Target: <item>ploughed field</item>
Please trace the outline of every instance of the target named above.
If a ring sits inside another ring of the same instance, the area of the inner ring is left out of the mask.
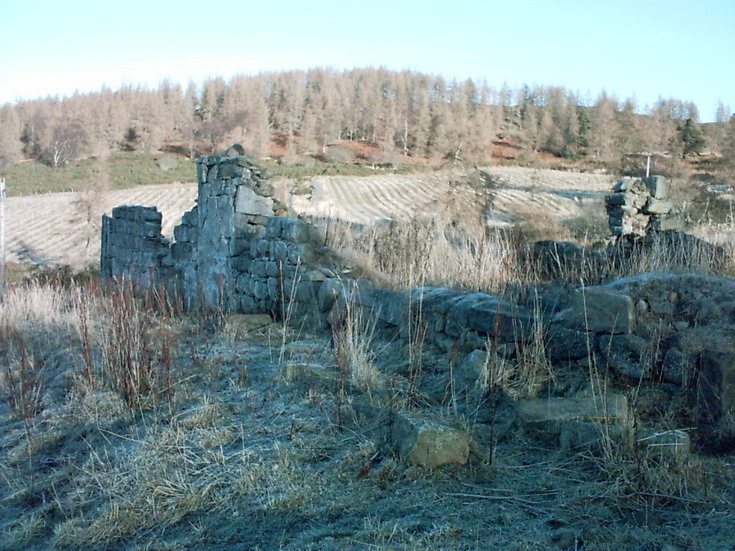
[[[573,218],[594,204],[603,209],[603,195],[613,187],[613,176],[516,167],[493,167],[482,170],[488,177],[479,185],[476,178],[459,171],[448,171],[403,175],[388,174],[365,177],[315,177],[301,185],[301,193],[292,193],[293,183],[288,181],[276,182],[277,195],[297,212],[317,217],[330,217],[367,225],[384,218],[404,219],[420,215],[443,215],[455,217],[478,208],[485,210],[491,224],[505,225],[531,217]],[[29,262],[35,264],[65,264],[81,267],[98,261],[100,217],[104,213],[110,213],[114,206],[124,204],[155,206],[163,213],[163,234],[171,236],[183,213],[195,204],[197,189],[194,183],[141,186],[132,189],[115,191],[55,193],[8,198],[6,202],[6,242],[8,262]]]

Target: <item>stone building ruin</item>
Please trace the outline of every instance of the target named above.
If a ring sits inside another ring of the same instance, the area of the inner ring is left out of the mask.
[[[439,389],[454,388],[459,394],[477,392],[478,370],[489,362],[510,368],[522,359],[524,347],[542,338],[545,356],[551,364],[586,370],[593,363],[622,380],[662,382],[691,398],[691,406],[702,422],[701,433],[709,436],[718,430],[718,423],[735,412],[735,363],[731,357],[735,328],[735,280],[689,274],[643,274],[599,286],[577,288],[570,301],[551,295],[537,304],[514,304],[498,295],[432,287],[398,291],[374,288],[368,280],[346,279],[313,225],[284,215],[263,169],[237,145],[220,154],[198,159],[198,198],[196,206],[184,214],[172,241],[161,235],[161,215],[155,207],[120,206],[102,220],[101,277],[114,281],[127,280],[138,286],[165,285],[189,307],[248,314],[312,314],[317,326],[333,325],[336,315],[350,311],[373,321],[378,332],[408,342],[420,326],[426,343],[459,360],[455,370],[435,370]],[[678,215],[668,197],[667,182],[661,177],[621,179],[606,199],[612,235],[633,239],[678,227]],[[520,405],[518,415],[534,417]],[[404,431],[418,438],[411,423]]]
[[[681,225],[679,212],[669,198],[669,182],[665,177],[657,175],[643,178],[627,177],[623,178],[617,182],[613,189],[613,193],[607,195],[605,200],[611,234],[615,237],[631,236],[636,237],[642,237],[653,231],[663,231],[680,229]]]
[[[161,215],[155,207],[121,206],[114,208],[111,216],[103,216],[102,228],[101,276],[108,279],[127,279],[136,286],[164,285],[182,299],[186,307],[246,313],[270,313],[279,311],[285,298],[297,298],[303,303],[315,302],[319,284],[325,279],[330,262],[314,227],[297,219],[278,216],[283,208],[273,197],[273,189],[265,171],[236,144],[223,153],[201,157],[197,163],[198,195],[197,204],[183,215],[181,223],[175,228],[173,242],[161,235]]]

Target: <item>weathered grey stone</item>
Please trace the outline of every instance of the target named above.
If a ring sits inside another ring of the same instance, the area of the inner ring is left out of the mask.
[[[243,214],[258,215],[268,217],[273,216],[273,203],[272,199],[259,196],[251,189],[242,184],[237,189],[235,204],[235,212]]]
[[[434,468],[447,464],[466,464],[469,458],[470,444],[470,438],[466,432],[447,426],[428,416],[415,413],[401,412],[395,414],[391,436],[393,444],[399,455],[405,462],[427,468]]]
[[[286,219],[281,217],[270,217],[266,224],[266,238],[271,239],[282,239],[283,226]]]
[[[667,200],[649,199],[643,208],[643,212],[646,214],[668,214],[674,207],[673,203]]]
[[[671,348],[665,352],[662,362],[661,369],[661,379],[662,381],[686,387],[694,372],[695,359],[676,348]]]
[[[547,351],[549,358],[552,362],[577,360],[588,356],[595,347],[596,334],[569,328],[559,324],[552,324],[548,329],[546,334],[547,342]]]
[[[231,265],[234,271],[243,273],[248,272],[251,268],[254,261],[248,256],[238,256],[231,259]]]
[[[666,199],[669,195],[669,185],[668,181],[664,176],[658,175],[654,175],[642,179],[654,199]]]
[[[274,188],[273,184],[269,181],[265,179],[261,179],[253,170],[251,179],[253,183],[253,190],[260,196],[269,198],[273,196],[274,192]]]
[[[388,324],[399,327],[405,324],[408,314],[410,310],[409,306],[410,298],[409,293],[405,291],[396,291],[385,289],[376,289],[373,294],[375,302],[377,314],[380,319]]]
[[[685,460],[690,456],[691,450],[691,441],[688,433],[682,430],[665,430],[641,429],[636,432],[636,440],[639,447],[644,450],[644,453],[668,460],[681,461]]]
[[[309,243],[294,243],[289,249],[287,261],[292,264],[311,264],[317,260],[317,255],[314,246]]]
[[[641,195],[637,193],[629,192],[625,192],[623,193],[615,193],[606,195],[605,198],[606,204],[612,207],[625,206],[631,206],[637,209],[642,209],[648,200],[648,195]]]
[[[274,277],[268,277],[266,281],[267,291],[267,299],[275,299],[281,296],[281,289],[278,278]]]
[[[270,258],[278,261],[283,262],[287,261],[289,253],[289,249],[287,243],[280,240],[270,241],[270,247],[269,252]]]
[[[611,424],[625,425],[629,423],[629,411],[627,399],[624,395],[616,394],[603,394],[595,397],[566,398],[551,398],[519,400],[517,404],[518,417],[523,425],[529,427],[553,425],[570,421],[590,421]]]
[[[236,278],[236,283],[235,288],[237,292],[242,293],[249,293],[251,289],[251,276],[245,273],[241,275]]]
[[[624,192],[633,191],[637,193],[642,194],[646,193],[646,186],[642,179],[634,177],[624,177],[615,184],[612,190],[617,193]]]
[[[220,165],[218,175],[219,179],[232,179],[243,175],[243,169],[235,162],[225,162],[223,161]]]
[[[266,280],[260,279],[253,279],[251,286],[251,292],[254,297],[259,300],[266,300],[269,296],[269,289]]]
[[[611,288],[599,286],[591,286],[577,289],[574,296],[571,315],[572,321],[580,330],[604,333],[629,333],[635,328],[635,311],[634,304],[630,297]]]
[[[698,357],[695,384],[695,400],[702,419],[718,421],[727,416],[735,415],[735,358],[732,352],[732,347],[727,350],[706,350]]]
[[[267,277],[267,267],[268,260],[264,258],[261,258],[250,261],[249,270],[252,276],[257,277],[263,278]]]
[[[254,314],[258,313],[258,309],[257,302],[253,297],[247,294],[243,294],[240,298],[240,312],[247,314]]]
[[[530,312],[519,306],[501,300],[497,297],[483,293],[475,293],[455,298],[451,298],[444,303],[448,308],[446,315],[445,334],[460,338],[469,329],[492,339],[497,342],[513,342],[517,340],[527,340],[530,335],[533,319]]]
[[[185,242],[176,242],[172,244],[171,250],[172,254],[175,261],[182,261],[190,259],[193,255],[194,251],[194,247],[191,243]]]
[[[283,223],[282,234],[282,238],[287,241],[294,243],[309,243],[312,239],[313,232],[306,223],[298,219],[286,218]]]
[[[602,334],[600,337],[599,348],[609,367],[619,375],[635,379],[648,379],[652,377],[653,352],[651,342],[637,335],[632,334],[614,335]]]
[[[324,280],[320,286],[318,296],[318,304],[320,311],[326,312],[333,308],[334,304],[338,302],[341,309],[347,302],[361,306],[366,306],[373,307],[375,303],[373,296],[373,288],[371,283],[366,280],[347,279],[329,278]]]
[[[271,247],[271,241],[264,239],[260,239],[258,240],[254,240],[251,244],[251,254],[254,258],[263,257],[268,257]],[[253,245],[255,248],[255,253],[253,253]]]
[[[672,213],[665,216],[653,216],[651,222],[651,226],[653,230],[661,232],[675,230],[679,230],[684,227],[684,221],[679,213]]]
[[[560,446],[563,450],[578,452],[582,451],[596,454],[629,448],[632,441],[633,432],[631,426],[626,424],[612,424],[577,420],[564,423],[560,428],[559,440]]]

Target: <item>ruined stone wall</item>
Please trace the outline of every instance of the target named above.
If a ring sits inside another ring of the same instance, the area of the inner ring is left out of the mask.
[[[613,193],[606,196],[606,208],[609,219],[609,225],[612,235],[616,237],[627,236],[644,236],[653,231],[663,231],[681,228],[679,213],[669,199],[669,181],[661,175],[642,178],[626,177],[617,182],[613,189]]]
[[[104,278],[116,279],[125,277],[137,285],[146,287],[152,285],[160,278],[170,274],[173,267],[173,260],[168,242],[161,234],[161,213],[154,207],[145,207],[124,205],[113,208],[112,217],[104,216],[102,222],[101,273]]]
[[[125,277],[139,285],[164,284],[178,293],[186,306],[234,312],[253,313],[277,312],[297,299],[303,309],[316,300],[316,287],[329,273],[330,261],[315,228],[297,219],[281,217],[281,205],[272,197],[273,189],[264,170],[236,144],[221,154],[201,157],[197,163],[198,189],[197,205],[183,215],[181,223],[174,229],[174,242],[170,242],[161,235],[161,216],[154,207],[125,206],[115,208],[111,217],[103,217],[101,264],[103,277]]]

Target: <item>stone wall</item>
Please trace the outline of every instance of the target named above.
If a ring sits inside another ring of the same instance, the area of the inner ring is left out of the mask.
[[[154,207],[124,206],[115,208],[111,217],[103,216],[101,271],[105,278],[126,278],[138,285],[164,284],[179,295],[186,306],[246,313],[279,312],[286,304],[297,305],[302,309],[315,305],[319,285],[330,273],[331,261],[315,228],[300,220],[275,215],[283,213],[281,206],[273,197],[273,189],[264,170],[236,144],[218,155],[200,157],[197,164],[198,194],[196,206],[184,214],[181,223],[175,228],[173,243],[161,236],[161,216]]]
[[[161,225],[162,217],[155,207],[145,207],[124,205],[113,208],[112,217],[102,216],[101,273],[104,278],[115,278],[123,275],[139,286],[146,287],[152,285],[161,277],[169,274],[174,264],[169,243],[161,234]]]
[[[609,219],[609,225],[612,235],[616,237],[627,236],[645,236],[651,231],[663,231],[681,228],[679,213],[669,199],[669,181],[661,175],[642,178],[626,177],[617,182],[613,189],[613,193],[606,195],[606,208]]]
[[[458,392],[473,392],[482,368],[490,362],[508,371],[528,360],[526,350],[529,346],[553,366],[586,372],[592,367],[636,384],[647,381],[678,387],[696,413],[694,421],[716,425],[735,411],[735,362],[732,358],[735,331],[735,280],[694,275],[644,274],[601,286],[583,287],[567,294],[537,295],[530,304],[516,304],[496,295],[433,287],[399,291],[374,288],[369,281],[344,278],[314,227],[300,220],[282,216],[265,173],[236,145],[221,154],[198,159],[199,193],[196,207],[184,214],[171,243],[161,235],[161,214],[153,207],[119,206],[102,222],[102,276],[119,280],[126,278],[140,286],[165,285],[180,295],[186,305],[239,313],[312,314],[317,325],[331,325],[336,332],[350,314],[374,321],[377,332],[384,331],[389,340],[401,339],[411,346],[432,345],[457,363],[456,370],[447,370],[437,388],[456,388]],[[611,229],[616,236],[640,236],[668,229],[678,216],[668,198],[667,180],[656,177],[647,179],[623,178],[607,198]],[[414,435],[420,423],[406,420],[406,434]],[[562,250],[577,258],[577,247],[568,246]]]

